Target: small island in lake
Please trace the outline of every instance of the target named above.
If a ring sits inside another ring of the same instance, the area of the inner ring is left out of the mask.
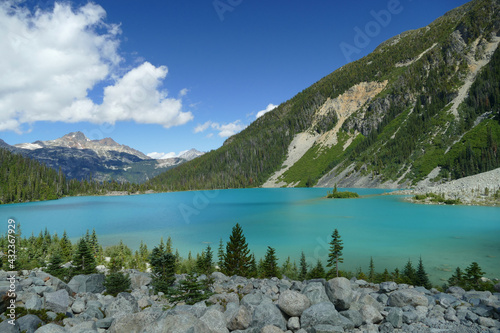
[[[332,192],[328,192],[327,194],[327,198],[332,198],[336,199],[340,198],[344,199],[345,198],[359,198],[359,197],[358,193],[354,192],[344,191],[338,191],[336,184]]]

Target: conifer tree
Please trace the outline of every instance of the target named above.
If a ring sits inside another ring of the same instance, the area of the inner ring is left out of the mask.
[[[325,278],[326,274],[325,270],[320,260],[318,258],[316,266],[313,268],[311,270],[308,274],[308,279],[314,279]]]
[[[67,269],[61,266],[64,264],[60,251],[56,251],[58,252],[53,253],[47,267],[46,272],[64,281],[66,280],[65,277],[67,273]]]
[[[131,281],[129,275],[121,272],[120,271],[122,267],[122,263],[120,259],[112,258],[111,257],[110,273],[105,279],[104,285],[108,294],[115,296],[120,292],[124,292],[130,289]]]
[[[466,268],[466,279],[471,288],[475,288],[477,290],[480,285],[481,281],[481,277],[485,274],[480,267],[477,262],[472,262],[470,266]]]
[[[373,257],[370,257],[370,261],[368,277],[368,281],[371,282],[375,282],[375,270],[374,266]]]
[[[283,263],[282,268],[281,270],[283,275],[292,280],[297,280],[298,276],[298,270],[295,262],[292,263],[290,257],[287,257],[286,261]]]
[[[225,258],[224,260],[225,254],[223,242],[221,237],[218,250],[218,266],[220,270],[222,269],[223,265]]]
[[[176,263],[176,258],[172,253],[167,253],[165,248],[160,242],[160,246],[153,248],[150,257],[150,261],[152,268],[152,275],[153,279],[152,284],[154,289],[156,293],[161,292],[168,293],[170,288],[175,281]]]
[[[169,253],[173,254],[173,249],[172,240],[170,236],[168,236],[166,246],[166,252]]]
[[[207,245],[207,247],[201,254],[197,259],[196,266],[198,272],[202,274],[210,275],[213,271],[213,265],[212,261],[213,255],[210,245]]]
[[[66,231],[64,231],[63,236],[60,241],[61,255],[63,261],[69,261],[71,258],[73,250],[71,242],[68,237]]]
[[[73,266],[74,266],[72,275],[85,274],[91,274],[96,273],[96,263],[90,247],[85,238],[81,238],[77,244],[76,251],[73,260]]]
[[[451,286],[458,286],[464,288],[465,286],[464,280],[464,276],[460,267],[457,267],[455,272],[448,280],[448,284]]]
[[[391,281],[391,276],[388,270],[387,269],[386,267],[381,277],[381,281],[379,282],[384,282]]]
[[[175,304],[182,301],[189,305],[193,305],[210,297],[214,293],[210,293],[208,280],[199,280],[193,273],[189,273],[184,280],[180,281],[179,286],[168,295],[169,301],[175,303]]]
[[[414,269],[410,259],[409,259],[403,270],[403,279],[405,282],[405,283],[414,285],[416,280],[416,273],[415,269]]]
[[[258,269],[256,261],[255,256],[253,253],[251,256],[250,267],[248,275],[249,278],[254,278],[258,277]]]
[[[343,257],[342,259],[343,251],[342,253],[343,247],[343,243],[337,229],[334,229],[334,231],[331,236],[332,238],[330,242],[330,249],[328,262],[327,266],[330,267],[335,267],[337,278],[339,275],[339,263],[343,263]]]
[[[307,264],[304,252],[303,251],[301,252],[300,265],[299,280],[303,281],[304,280],[307,278],[308,268],[307,269]]]
[[[281,273],[280,273],[277,261],[276,253],[275,249],[269,246],[268,247],[264,261],[263,270],[263,274],[261,275],[265,278],[269,278],[276,277],[281,278]]]
[[[415,285],[417,286],[421,286],[429,290],[432,286],[430,282],[424,267],[423,264],[421,256],[419,262],[415,276]]]
[[[224,257],[223,270],[225,274],[230,276],[237,275],[247,277],[250,268],[251,258],[250,251],[241,227],[238,222],[232,230],[232,234],[230,235],[230,239],[226,246],[226,252]]]

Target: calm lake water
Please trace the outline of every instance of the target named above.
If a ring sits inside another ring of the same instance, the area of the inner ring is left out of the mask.
[[[163,238],[172,237],[174,246],[184,258],[190,250],[194,255],[210,244],[216,254],[220,238],[226,243],[234,225],[240,223],[251,249],[258,258],[264,256],[267,246],[275,247],[281,263],[288,255],[297,262],[303,250],[312,265],[318,258],[326,264],[330,234],[337,227],[344,242],[344,262],[340,269],[355,270],[360,267],[366,272],[372,256],[377,270],[402,268],[409,258],[417,266],[420,255],[434,284],[450,277],[456,266],[464,268],[476,260],[489,277],[500,277],[500,208],[491,207],[443,206],[418,205],[403,202],[400,196],[378,196],[385,190],[355,189],[363,198],[338,200],[325,199],[326,189],[308,189],[249,189],[183,192],[130,196],[106,197],[74,197],[53,201],[0,206],[0,216],[7,231],[7,218],[14,218],[21,226],[23,235],[37,234],[46,227],[52,233],[62,234],[64,230],[75,240],[94,227],[103,246],[117,244],[120,239],[132,248],[137,249],[142,239],[151,250]]]

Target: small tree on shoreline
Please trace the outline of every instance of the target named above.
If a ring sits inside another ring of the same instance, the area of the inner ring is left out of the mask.
[[[343,247],[343,243],[337,229],[334,229],[334,231],[331,236],[332,238],[330,242],[330,249],[328,262],[327,266],[330,267],[335,267],[337,278],[339,275],[339,263],[343,263],[343,257],[342,259],[343,251],[342,253]]]

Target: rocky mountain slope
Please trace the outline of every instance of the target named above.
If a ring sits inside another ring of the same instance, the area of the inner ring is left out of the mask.
[[[498,48],[500,24],[500,3],[496,0],[474,0],[442,16],[425,27],[403,33],[381,44],[368,56],[340,68],[258,119],[239,134],[229,138],[222,147],[180,167],[162,174],[148,183],[160,190],[176,190],[267,186],[333,186],[336,182],[339,186],[374,187],[410,187],[425,179],[437,183],[491,170],[500,166],[498,147],[500,143],[500,52]]]
[[[60,168],[67,178],[72,178],[80,180],[91,178],[98,181],[105,181],[114,180],[121,182],[143,183],[149,179],[194,158],[203,154],[194,149],[186,152],[184,156],[160,160],[152,159],[143,153],[127,146],[119,144],[110,138],[99,140],[90,140],[81,132],[73,132],[54,140],[18,144],[11,146],[0,139],[0,147],[8,150],[39,161],[56,170]]]
[[[60,138],[48,141],[38,141],[31,143],[16,144],[15,147],[30,150],[34,150],[42,148],[57,147],[69,148],[82,150],[87,149],[94,151],[99,157],[108,157],[110,151],[117,152],[121,152],[136,156],[140,159],[144,160],[151,159],[141,152],[127,146],[116,143],[112,138],[106,138],[99,140],[89,140],[83,133],[78,131],[67,134]]]
[[[231,332],[264,333],[357,332],[496,332],[500,329],[500,302],[498,293],[466,291],[459,287],[450,287],[446,293],[390,282],[374,284],[354,279],[337,278],[327,281],[323,279],[304,281],[291,281],[287,279],[248,279],[238,276],[228,277],[218,272],[212,274],[213,283],[210,290],[215,293],[208,299],[209,303],[202,301],[193,305],[178,305],[174,307],[165,298],[151,294],[151,278],[149,274],[131,270],[130,274],[132,291],[119,293],[116,297],[104,294],[104,274],[76,275],[68,284],[40,270],[29,272],[24,270],[22,275],[15,274],[17,299],[15,304],[17,309],[45,310],[48,320],[55,320],[58,312],[67,315],[58,324],[43,322],[37,315],[29,314],[16,319],[16,326],[9,324],[7,313],[1,315],[0,332],[18,332],[25,331],[38,333],[59,332],[117,332],[227,333]],[[0,271],[0,295],[10,288],[9,272]],[[0,310],[8,307],[8,298],[3,297],[0,302]],[[177,276],[176,284],[185,277]]]

